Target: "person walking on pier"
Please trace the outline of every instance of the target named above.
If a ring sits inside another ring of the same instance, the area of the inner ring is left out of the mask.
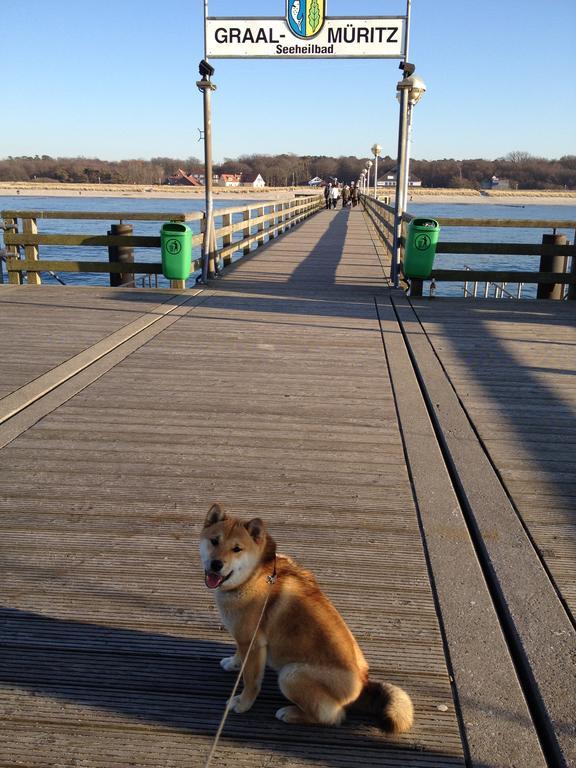
[[[343,208],[347,207],[350,197],[350,187],[346,184],[345,184],[342,189],[342,194],[341,192],[342,200],[342,208]]]
[[[358,202],[358,190],[357,186],[355,182],[352,182],[350,192],[352,208],[356,206]]]
[[[334,184],[331,189],[330,195],[331,201],[331,207],[336,208],[337,203],[340,196],[340,191],[337,184]]]
[[[327,209],[330,209],[331,205],[331,190],[332,186],[329,182],[324,188],[325,205]]]

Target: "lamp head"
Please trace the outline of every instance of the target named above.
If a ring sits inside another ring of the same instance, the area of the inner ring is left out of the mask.
[[[214,74],[215,70],[213,66],[209,64],[206,60],[201,60],[199,64],[199,74],[203,77],[210,77]]]
[[[375,143],[371,148],[371,150],[375,157],[376,157],[380,156],[382,149],[382,148],[379,144]]]
[[[408,100],[411,106],[417,103],[427,89],[427,87],[423,80],[417,75],[413,74],[408,77],[398,82],[397,87],[398,91],[406,90],[408,94]]]

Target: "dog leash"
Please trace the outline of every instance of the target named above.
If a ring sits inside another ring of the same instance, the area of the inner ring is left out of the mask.
[[[271,594],[271,589],[269,589],[263,604],[261,612],[247,651],[238,674],[232,691],[228,699],[218,728],[209,754],[205,763],[204,768],[209,768],[218,745],[223,729],[231,708],[232,701],[235,695],[244,671],[246,664],[254,643],[265,612],[266,607]],[[271,588],[277,580],[276,559],[275,555],[273,570],[272,574],[265,579]]]

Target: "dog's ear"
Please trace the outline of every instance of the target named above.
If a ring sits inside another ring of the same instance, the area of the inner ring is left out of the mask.
[[[252,538],[258,543],[260,543],[264,537],[266,532],[264,522],[259,518],[255,518],[243,524],[244,526]]]
[[[227,515],[223,508],[217,503],[213,504],[208,513],[204,523],[204,528],[209,527],[217,523],[227,519]]]

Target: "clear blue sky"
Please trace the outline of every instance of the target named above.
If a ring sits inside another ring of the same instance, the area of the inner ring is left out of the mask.
[[[203,57],[203,0],[116,0],[5,0],[0,15],[3,89],[0,156],[37,155],[99,157],[105,159],[203,156],[197,130],[202,124],[202,97],[195,87],[198,61]],[[429,90],[415,109],[412,156],[421,159],[485,157],[490,160],[516,149],[551,158],[576,153],[576,0],[413,0],[411,57]],[[400,75],[397,60],[213,60],[218,89],[213,98],[214,154],[216,160],[254,152],[369,156],[369,147],[377,140],[386,154],[396,154],[397,110],[394,87]],[[328,16],[403,15],[405,0],[327,0]],[[284,16],[284,0],[210,0],[210,16]]]

